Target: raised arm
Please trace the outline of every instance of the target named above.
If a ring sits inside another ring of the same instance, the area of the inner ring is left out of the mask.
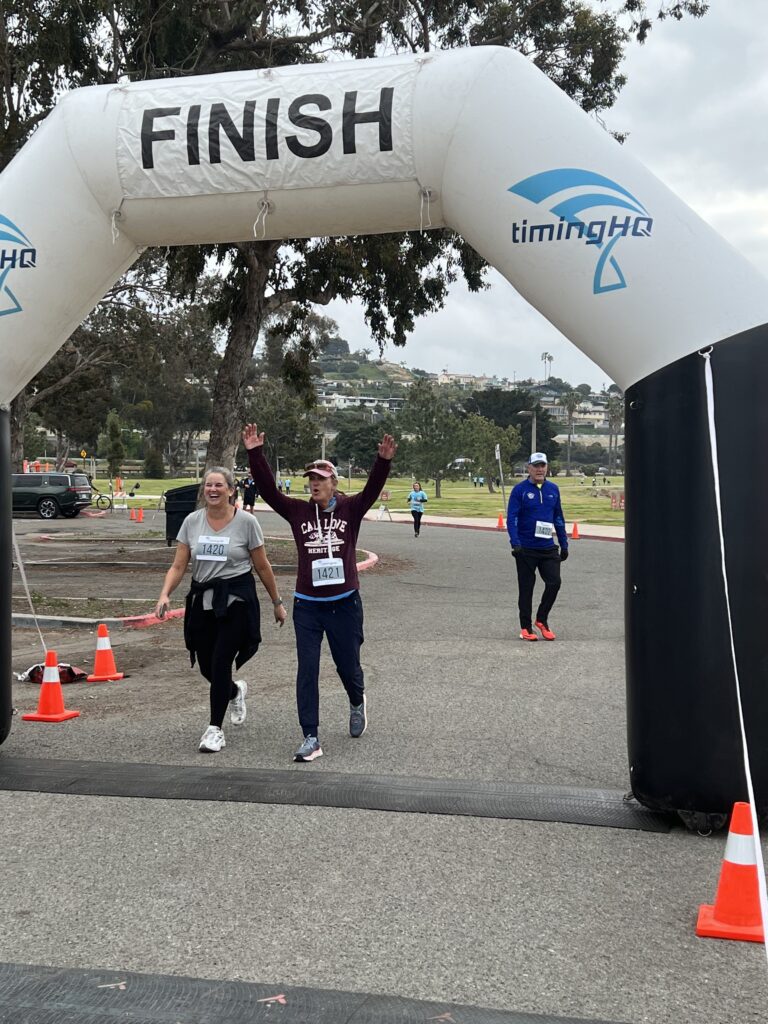
[[[397,445],[393,437],[387,434],[382,439],[378,446],[378,454],[363,490],[358,494],[351,498],[361,519],[377,499],[390,472],[392,460],[397,450]]]
[[[286,519],[290,519],[290,505],[298,500],[290,498],[278,491],[271,468],[267,462],[264,453],[265,432],[259,432],[256,423],[246,424],[242,432],[243,443],[247,451],[251,473],[261,497],[275,511]]]

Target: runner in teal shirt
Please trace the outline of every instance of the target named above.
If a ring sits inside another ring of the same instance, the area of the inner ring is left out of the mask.
[[[423,510],[423,506],[428,500],[426,493],[422,490],[419,482],[414,481],[412,489],[407,498],[414,522],[414,536],[418,539],[420,532],[420,527]]]

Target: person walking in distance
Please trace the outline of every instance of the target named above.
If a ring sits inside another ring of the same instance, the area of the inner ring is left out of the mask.
[[[515,558],[518,578],[518,602],[521,630],[519,638],[535,642],[538,638],[532,627],[532,602],[537,569],[545,586],[535,618],[535,625],[545,640],[553,641],[557,638],[549,625],[548,619],[561,585],[560,565],[568,558],[568,541],[559,488],[546,478],[548,466],[546,453],[536,452],[531,455],[528,465],[528,478],[514,487],[510,495],[507,513],[507,526],[512,554]],[[559,549],[553,539],[556,534],[560,544]]]
[[[267,558],[261,527],[254,516],[234,506],[234,478],[228,469],[216,467],[206,471],[202,485],[204,506],[186,517],[180,528],[174,560],[166,575],[155,610],[157,617],[163,619],[170,607],[170,596],[182,580],[188,566],[192,561],[192,580],[185,607],[184,638],[193,665],[198,661],[201,673],[210,685],[210,723],[203,733],[199,746],[200,752],[217,753],[226,745],[222,724],[229,704],[231,725],[241,725],[245,722],[247,685],[245,680],[233,680],[232,664],[239,668],[254,655],[261,641],[259,604],[252,569],[256,572],[270,597],[276,622],[281,626],[287,617],[271,565]]]
[[[338,472],[331,462],[320,459],[308,464],[303,476],[309,480],[310,500],[287,496],[278,490],[270,467],[263,453],[264,435],[255,424],[247,424],[243,431],[243,441],[248,454],[251,472],[264,501],[290,524],[298,554],[298,568],[293,613],[298,662],[296,686],[298,713],[303,739],[294,756],[295,761],[309,762],[323,755],[319,734],[319,673],[322,638],[326,635],[337,672],[349,698],[349,733],[354,739],[363,735],[368,723],[364,676],[360,661],[360,648],[363,642],[363,611],[356,562],[356,543],[362,519],[379,495],[387,478],[397,446],[393,437],[385,434],[378,446],[378,453],[363,491],[349,497],[338,490]]]
[[[242,482],[243,492],[243,510],[249,512],[253,512],[257,494],[257,489],[253,479],[249,476]]]
[[[429,500],[426,494],[422,489],[419,481],[414,481],[412,489],[407,498],[414,523],[414,537],[418,538],[420,534],[420,528],[423,511],[423,505]]]

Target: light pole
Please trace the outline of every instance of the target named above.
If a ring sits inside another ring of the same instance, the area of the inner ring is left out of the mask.
[[[349,486],[349,491],[351,494],[352,482],[352,475],[353,459],[354,459],[353,455],[350,455],[349,465],[348,472]]]
[[[531,453],[536,452],[536,412],[535,408],[531,410],[520,410],[517,415],[520,418],[526,418],[530,416],[532,421],[531,426]]]
[[[505,483],[500,448],[500,444],[496,444],[495,449],[495,456],[498,463],[500,481],[502,492],[503,508],[506,512],[507,507]]]

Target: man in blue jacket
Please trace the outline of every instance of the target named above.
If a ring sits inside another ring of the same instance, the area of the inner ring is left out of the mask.
[[[568,558],[568,540],[559,489],[556,485],[546,479],[548,465],[546,453],[533,452],[528,463],[528,479],[515,486],[510,495],[507,514],[507,527],[513,555],[516,561],[519,590],[518,604],[521,628],[520,639],[535,642],[538,638],[532,627],[532,600],[537,568],[544,584],[544,591],[536,614],[535,625],[545,640],[555,640],[557,635],[549,628],[548,617],[561,586],[560,563]],[[560,544],[559,548],[554,542],[555,533]]]

